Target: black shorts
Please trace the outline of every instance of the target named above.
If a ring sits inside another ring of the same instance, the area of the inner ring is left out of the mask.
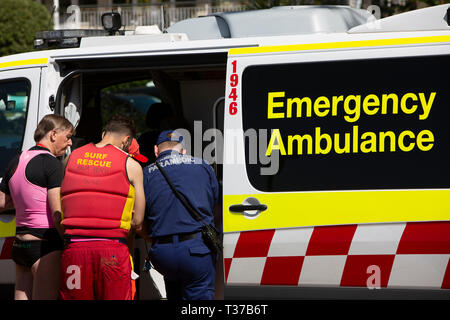
[[[12,259],[16,264],[31,268],[36,261],[47,254],[57,250],[63,250],[64,246],[62,241],[37,240],[25,241],[15,238],[12,249]]]

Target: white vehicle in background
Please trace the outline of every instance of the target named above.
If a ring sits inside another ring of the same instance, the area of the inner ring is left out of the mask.
[[[321,298],[367,298],[450,297],[450,147],[448,74],[450,70],[450,49],[449,4],[409,12],[377,20],[367,11],[341,6],[307,6],[281,7],[265,10],[217,14],[178,22],[161,34],[130,34],[111,36],[102,31],[59,30],[41,34],[35,46],[45,48],[55,44],[65,48],[19,54],[0,58],[0,169],[2,174],[13,155],[34,145],[33,133],[40,119],[49,112],[65,115],[77,128],[73,148],[98,139],[107,115],[118,110],[132,115],[140,125],[140,134],[152,128],[145,127],[144,119],[151,106],[139,111],[135,103],[117,103],[125,94],[114,94],[116,86],[141,81],[154,83],[157,93],[145,91],[142,95],[168,103],[172,116],[184,120],[189,153],[202,157],[210,155],[223,189],[222,206],[215,212],[224,233],[224,254],[218,265],[217,298]],[[0,282],[5,286],[13,284],[15,271],[10,252],[15,230],[14,214],[10,213],[0,217]],[[138,279],[138,296],[141,300],[158,298],[142,269],[147,250],[142,240],[137,238],[134,258]]]

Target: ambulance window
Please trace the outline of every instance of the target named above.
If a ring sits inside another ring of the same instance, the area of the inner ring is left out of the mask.
[[[155,103],[161,102],[158,91],[151,80],[148,79],[121,83],[108,87],[101,90],[101,112],[103,126],[107,123],[112,114],[119,113],[126,115],[134,120],[138,133],[142,133],[147,129],[146,122],[146,118],[147,112],[151,106]]]
[[[250,66],[245,69],[242,78],[242,98],[243,128],[246,133],[250,130],[266,132],[267,136],[260,147],[257,162],[249,138],[246,144],[246,167],[249,180],[256,189],[264,191],[305,191],[449,188],[450,184],[450,106],[450,92],[448,88],[448,74],[444,71],[450,69],[450,56],[436,56],[342,61]],[[269,166],[261,163],[261,155],[279,153],[279,164],[274,174],[262,175],[261,168]],[[259,133],[259,140],[265,138]]]
[[[3,176],[5,170],[12,157],[20,151],[22,146],[24,132],[30,91],[30,84],[28,80],[22,79],[16,79],[0,82],[0,155],[0,176]]]
[[[73,142],[72,150],[90,142],[97,142],[101,139],[101,135],[108,121],[113,114],[118,113],[131,117],[134,121],[136,125],[138,134],[146,130],[146,117],[147,111],[152,104],[161,101],[158,95],[158,93],[151,80],[126,81],[117,83],[120,75],[115,77],[110,74],[96,73],[88,73],[82,75],[82,83],[80,86],[82,89],[82,110],[78,125],[76,129],[76,135],[72,138]],[[69,101],[74,100],[73,96],[74,86],[70,81],[64,88],[62,92],[62,99],[65,106],[67,118],[68,112]],[[112,85],[108,83],[116,82]]]

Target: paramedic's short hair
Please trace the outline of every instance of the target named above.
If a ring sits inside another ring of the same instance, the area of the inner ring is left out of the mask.
[[[135,137],[136,133],[136,127],[134,122],[132,119],[121,114],[116,114],[111,117],[105,128],[105,133],[114,133],[124,135],[130,135],[131,137]]]
[[[46,135],[46,134],[52,130],[60,130],[64,131],[65,130],[70,129],[74,130],[73,126],[69,120],[60,115],[54,114],[50,114],[43,117],[37,126],[34,135],[34,139],[36,143],[42,140]]]

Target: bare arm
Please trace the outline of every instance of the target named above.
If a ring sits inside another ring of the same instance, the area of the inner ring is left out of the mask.
[[[0,192],[0,212],[1,212],[8,209],[13,208],[14,205],[13,204],[12,198],[8,195],[1,191]]]
[[[145,210],[145,197],[143,183],[143,172],[141,166],[134,159],[128,158],[127,163],[127,170],[130,181],[133,185],[135,189],[135,201],[132,220],[131,225],[132,229],[139,232],[142,228],[144,218]]]
[[[63,228],[61,224],[62,217],[61,210],[60,187],[54,187],[56,188],[48,189],[48,197],[49,205],[51,210],[54,223],[56,228],[58,232],[61,236],[62,237],[64,233]]]

